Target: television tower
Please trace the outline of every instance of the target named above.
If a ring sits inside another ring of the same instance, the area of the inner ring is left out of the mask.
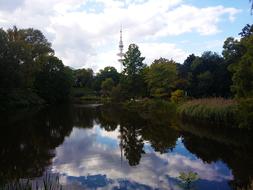
[[[118,61],[119,61],[120,65],[120,69],[122,73],[123,65],[123,55],[124,57],[123,49],[124,45],[123,47],[122,34],[122,26],[121,26],[120,30],[120,34],[119,49],[119,53],[117,54],[119,57]]]

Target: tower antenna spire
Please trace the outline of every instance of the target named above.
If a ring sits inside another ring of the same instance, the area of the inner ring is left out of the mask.
[[[119,48],[119,53],[117,54],[119,57],[118,61],[119,61],[120,65],[121,73],[122,71],[123,64],[122,66],[123,62],[123,55],[124,57],[123,49],[124,47],[122,37],[122,25],[121,25],[120,29],[120,33]]]

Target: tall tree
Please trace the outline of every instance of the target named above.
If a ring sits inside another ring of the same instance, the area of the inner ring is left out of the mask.
[[[231,50],[236,53],[238,55],[231,66],[230,69],[233,73],[233,82],[232,89],[236,96],[236,97],[241,98],[253,97],[253,50],[253,24],[252,26],[248,25],[245,26],[240,34],[242,38],[240,40],[233,44],[235,47],[239,46],[242,48],[238,49],[237,47]]]
[[[8,35],[8,33],[1,29],[0,30],[0,99],[6,99],[8,95],[9,94],[15,89],[19,88],[21,84],[22,78],[21,79],[20,64],[19,59],[15,51],[17,49],[15,45],[15,44],[10,43]],[[0,100],[1,102],[5,100]]]
[[[123,63],[124,68],[123,72],[124,76],[122,79],[123,87],[127,89],[128,93],[131,98],[135,98],[144,94],[145,88],[144,79],[144,75],[143,73],[146,66],[143,62],[145,58],[141,56],[141,53],[138,46],[135,44],[130,44],[127,51],[124,56]]]

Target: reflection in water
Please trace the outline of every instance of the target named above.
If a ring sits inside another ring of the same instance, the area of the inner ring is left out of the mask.
[[[18,117],[15,115],[3,117],[1,120],[0,147],[0,184],[6,183],[8,181],[21,178],[27,178],[40,176],[43,174],[45,167],[51,165],[51,160],[54,156],[54,149],[62,143],[65,136],[70,134],[73,125],[71,122],[69,109],[53,109],[46,109],[41,111],[36,114],[32,113],[19,113],[19,115],[24,114],[26,118]]]
[[[98,188],[107,189],[182,189],[179,185],[178,173],[192,171],[197,172],[200,178],[196,183],[196,189],[218,189],[227,190],[245,186],[252,182],[253,172],[253,165],[252,136],[241,131],[221,130],[210,129],[203,126],[197,127],[192,125],[179,122],[171,115],[153,110],[149,112],[142,112],[126,110],[118,106],[61,106],[63,107],[47,108],[36,112],[28,113],[23,117],[20,113],[5,116],[2,122],[0,138],[0,184],[6,183],[21,178],[32,178],[42,176],[44,171],[49,171],[59,174],[61,182],[65,189],[94,189]]]

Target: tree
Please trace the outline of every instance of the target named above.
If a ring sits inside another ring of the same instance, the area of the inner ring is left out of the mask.
[[[111,97],[113,101],[118,102],[122,101],[126,99],[126,94],[122,89],[121,85],[119,83],[117,86],[113,87],[111,93]]]
[[[69,97],[70,91],[72,84],[72,77],[66,69],[63,64],[61,60],[60,60],[56,57],[52,56],[49,56],[40,58],[41,65],[41,70],[37,73],[35,81],[35,88],[39,96],[40,96],[44,99],[49,103],[57,103],[65,100]]]
[[[191,66],[196,58],[198,57],[193,54],[192,54],[188,56],[182,65],[178,65],[178,76],[183,79],[188,80],[189,80],[191,69]]]
[[[16,26],[6,31],[0,29],[0,100],[2,107],[17,106],[21,105],[38,104],[44,102],[40,97],[44,98],[50,103],[54,103],[64,99],[68,96],[70,88],[69,87],[69,83],[72,79],[72,72],[69,68],[65,68],[61,61],[58,58],[54,57],[54,50],[52,49],[50,44],[41,31],[32,28],[24,29],[18,29]],[[38,79],[41,78],[41,81]]]
[[[102,82],[101,86],[102,94],[105,96],[110,96],[111,94],[112,88],[114,87],[114,83],[112,79],[110,78],[108,78]]]
[[[0,29],[0,99],[3,98],[5,99],[11,92],[12,91],[17,88],[21,85],[21,80],[20,66],[19,61],[17,56],[16,56],[14,51],[15,47],[9,42],[8,35],[4,30]]]
[[[251,36],[253,33],[253,25],[251,25],[247,24],[242,30],[243,31],[238,34],[243,38],[246,38]]]
[[[204,97],[218,97],[216,96],[226,97],[230,96],[230,90],[229,86],[231,85],[231,77],[228,71],[227,70],[227,65],[223,58],[219,55],[216,53],[210,52],[204,52],[201,57],[196,57],[192,63],[191,62],[190,70],[188,75],[189,79],[189,87],[187,91],[189,95],[197,98]]]
[[[150,92],[150,96],[162,98],[171,96],[170,95],[170,94],[175,86],[175,82],[177,78],[177,64],[172,60],[168,60],[163,58],[159,58],[161,59],[154,60],[147,72],[146,71],[145,79],[148,85],[148,88]]]
[[[135,44],[130,44],[127,51],[124,56],[123,63],[124,68],[123,73],[124,75],[121,80],[122,88],[125,88],[128,92],[129,97],[131,98],[135,98],[139,96],[141,96],[145,93],[144,74],[144,70],[146,66],[143,62],[145,58],[141,56],[141,53],[138,46]]]
[[[129,76],[134,76],[140,74],[140,72],[145,68],[145,64],[144,66],[143,62],[145,58],[143,57],[141,57],[141,53],[138,46],[135,44],[130,44],[128,48],[128,50],[124,56],[123,63],[124,68],[123,73]]]
[[[100,92],[101,90],[101,86],[102,82],[108,78],[111,78],[116,86],[118,84],[120,79],[120,75],[114,67],[108,66],[109,67],[105,67],[105,68],[100,70],[99,72],[94,78],[92,86],[94,90],[97,90],[95,91]]]
[[[224,43],[223,48],[222,54],[225,60],[229,65],[238,61],[244,53],[245,52],[245,48],[241,45],[239,41],[231,37],[230,37],[226,39]]]
[[[32,89],[35,76],[35,74],[38,70],[38,66],[37,61],[38,60],[40,56],[44,56],[53,55],[54,51],[51,47],[51,45],[45,37],[41,31],[34,29],[30,28],[26,29],[19,29],[15,26],[11,29],[7,29],[8,38],[10,45],[12,48],[13,57],[16,57],[20,65],[20,67],[22,75],[22,84],[24,88],[28,89]]]
[[[88,68],[89,69],[81,69],[75,70],[75,86],[80,87],[92,88],[91,87],[93,79],[93,70]]]
[[[242,39],[231,42],[231,49],[225,49],[224,51],[229,54],[233,54],[234,55],[233,59],[228,59],[231,63],[229,69],[233,75],[232,79],[233,83],[232,82],[231,88],[235,95],[235,96],[239,101],[239,116],[240,126],[246,128],[252,126],[253,122],[252,115],[253,117],[253,25],[246,25],[240,34]]]
[[[230,46],[234,47],[228,50],[226,48],[223,52],[233,54],[229,52],[233,52],[234,56],[234,58],[230,67],[229,68],[230,70],[233,74],[233,84],[231,87],[237,98],[245,98],[252,97],[253,95],[253,55],[252,51],[253,47],[253,24],[252,26],[248,25],[246,25],[240,34],[242,38],[238,41],[233,41],[232,45]]]

